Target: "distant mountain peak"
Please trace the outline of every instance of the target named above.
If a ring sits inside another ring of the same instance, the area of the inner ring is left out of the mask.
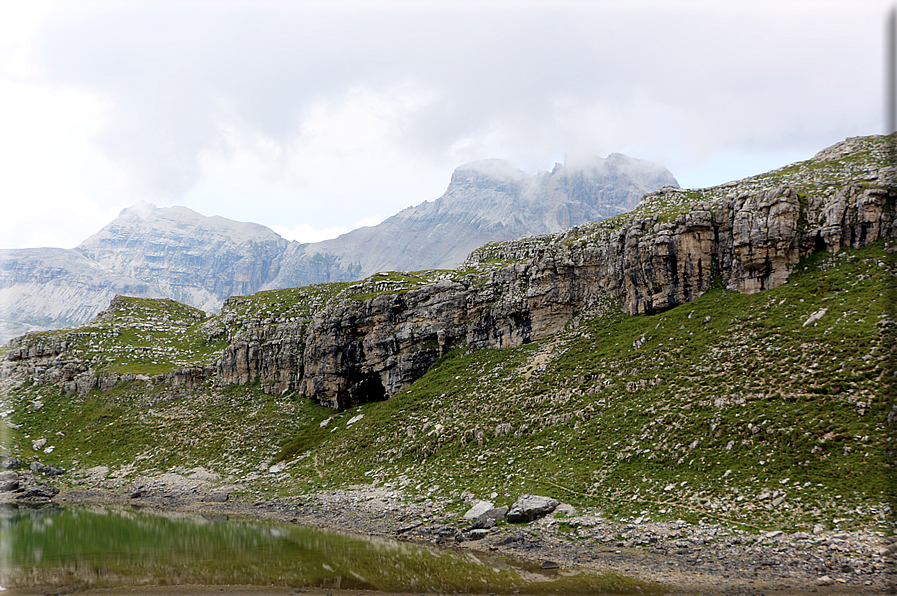
[[[39,263],[48,255],[17,255],[6,262],[19,271],[8,277],[10,286],[1,291],[14,295],[19,311],[0,314],[52,328],[55,320],[67,324],[84,322],[104,308],[115,293],[168,297],[206,311],[216,311],[227,297],[269,289],[302,286],[318,282],[355,280],[380,270],[404,271],[455,267],[473,250],[489,242],[560,231],[571,226],[622,213],[634,207],[642,194],[677,182],[664,167],[614,153],[606,159],[593,156],[582,167],[556,166],[552,171],[529,174],[501,159],[478,160],[457,167],[443,196],[403,210],[378,225],[358,229],[331,240],[307,244],[289,242],[265,226],[201,214],[183,206],[159,207],[143,200],[121,211],[118,217],[73,250],[54,255],[51,273]],[[50,300],[69,302],[46,314]]]
[[[141,200],[130,206],[125,208],[120,212],[118,217],[137,216],[146,219],[152,216],[153,213],[157,208],[155,204]]]

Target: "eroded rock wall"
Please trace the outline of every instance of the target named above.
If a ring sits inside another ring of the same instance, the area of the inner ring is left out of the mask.
[[[490,244],[475,250],[457,270],[399,274],[380,273],[358,284],[325,284],[281,291],[295,296],[272,293],[269,298],[233,297],[225,302],[221,314],[200,324],[206,352],[216,358],[155,377],[97,374],[94,362],[73,356],[69,344],[78,341],[78,329],[55,335],[30,335],[14,341],[3,361],[2,377],[17,371],[35,381],[59,383],[70,393],[108,388],[125,379],[192,387],[204,382],[256,384],[273,395],[293,391],[339,410],[363,402],[388,398],[420,378],[437,359],[453,348],[497,348],[517,346],[558,333],[579,311],[615,308],[631,315],[650,315],[695,299],[716,282],[741,293],[753,293],[785,284],[793,266],[812,252],[864,247],[882,238],[896,238],[897,193],[887,146],[880,136],[852,139],[820,153],[816,158],[756,177],[710,189],[686,190],[669,187],[645,195],[635,211],[613,219],[581,225],[560,233]],[[194,325],[194,314],[187,313],[182,325]]]
[[[361,402],[389,397],[418,378],[451,346],[510,347],[545,338],[562,329],[574,314],[599,301],[615,301],[627,314],[642,315],[659,312],[699,297],[719,277],[728,289],[752,293],[782,285],[797,262],[817,250],[838,251],[842,246],[861,247],[880,238],[895,236],[895,190],[846,186],[824,197],[808,197],[789,186],[779,186],[756,193],[696,202],[686,210],[666,220],[662,214],[634,215],[615,227],[604,223],[590,224],[532,242],[507,243],[475,251],[466,262],[466,272],[491,259],[515,258],[512,264],[476,274],[459,275],[408,293],[385,294],[361,301],[342,294],[312,321],[306,334],[301,394],[331,407],[344,408]],[[646,196],[646,202],[668,203],[683,191],[668,189]]]
[[[245,384],[258,381],[265,391],[271,394],[280,394],[296,387],[303,372],[301,359],[304,342],[305,326],[299,323],[285,323],[281,325],[256,328],[241,334],[224,350],[216,368],[218,380],[224,383]]]

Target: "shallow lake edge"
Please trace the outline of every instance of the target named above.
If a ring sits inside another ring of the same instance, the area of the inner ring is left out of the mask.
[[[878,557],[872,573],[839,573],[837,554],[820,570],[821,548],[796,548],[790,542],[772,541],[732,554],[728,545],[708,543],[672,554],[655,552],[645,548],[624,548],[611,543],[577,540],[557,529],[557,525],[542,520],[526,524],[513,524],[496,529],[485,539],[440,544],[445,548],[498,554],[530,563],[556,562],[563,568],[600,573],[614,573],[661,585],[674,594],[890,594],[895,587],[894,560]],[[456,521],[439,515],[428,508],[427,503],[411,502],[393,510],[377,507],[370,493],[362,486],[353,490],[325,491],[291,498],[251,501],[231,497],[225,502],[210,502],[208,494],[193,490],[132,497],[133,492],[111,489],[74,490],[65,488],[51,501],[61,505],[119,505],[163,512],[178,512],[280,522],[363,536],[376,536],[433,545],[433,541],[417,538],[402,530],[418,523],[435,524]],[[858,539],[870,540],[869,534],[855,533]],[[256,589],[249,587],[233,588],[249,593]],[[302,593],[315,594],[314,590],[303,589]],[[10,494],[4,501],[15,502]],[[619,524],[621,531],[631,526]]]

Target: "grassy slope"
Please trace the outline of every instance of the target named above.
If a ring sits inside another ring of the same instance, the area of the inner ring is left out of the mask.
[[[129,373],[151,375],[169,372],[181,368],[214,362],[218,352],[226,346],[225,342],[210,343],[206,341],[201,329],[205,315],[202,311],[170,299],[148,299],[132,297],[118,297],[116,308],[97,320],[77,328],[39,332],[31,336],[63,337],[69,342],[71,355],[92,363],[92,368],[99,373]]]
[[[471,490],[481,496],[494,491],[509,501],[522,492],[548,493],[574,503],[596,505],[617,516],[641,513],[702,516],[765,526],[806,527],[818,522],[872,525],[883,523],[895,487],[893,430],[887,424],[893,380],[893,259],[880,248],[817,255],[801,264],[789,284],[751,297],[717,289],[693,302],[652,317],[627,317],[616,314],[583,315],[555,339],[514,349],[451,354],[405,392],[384,403],[369,404],[340,415],[315,451],[314,465],[326,474],[316,480],[310,464],[296,466],[294,475],[328,486],[359,480],[365,472],[374,477],[391,478],[403,474],[423,489],[439,483],[442,491]],[[827,311],[815,324],[802,324],[823,308]],[[346,429],[346,421],[363,411],[365,417]]]
[[[177,394],[136,382],[80,399],[65,396],[54,387],[25,387],[8,396],[11,421],[23,426],[2,437],[6,449],[31,457],[33,439],[45,436],[56,449],[38,454],[43,462],[65,466],[118,465],[121,474],[205,465],[236,478],[248,475],[261,490],[286,494],[369,481],[398,481],[412,492],[441,494],[458,500],[463,490],[507,504],[522,493],[548,494],[573,504],[594,506],[617,518],[648,513],[657,518],[718,519],[759,527],[807,528],[816,523],[885,528],[895,483],[894,430],[886,421],[893,399],[893,258],[879,245],[865,250],[815,255],[797,267],[788,285],[748,297],[718,288],[687,304],[652,317],[626,317],[612,309],[580,314],[565,331],[552,339],[513,349],[450,353],[409,389],[387,401],[369,404],[338,414],[291,396],[269,397],[253,386],[207,387],[192,394]],[[281,456],[290,464],[286,474],[257,476]],[[815,324],[803,322],[822,309],[827,310]]]

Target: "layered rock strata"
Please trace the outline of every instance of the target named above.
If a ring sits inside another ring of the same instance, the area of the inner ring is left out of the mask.
[[[614,304],[630,315],[646,315],[662,311],[699,297],[718,278],[729,289],[750,294],[783,284],[797,261],[820,249],[835,252],[843,246],[859,248],[881,238],[895,237],[895,192],[893,188],[868,188],[851,184],[823,198],[805,197],[791,186],[780,186],[754,194],[693,203],[688,209],[666,220],[662,215],[648,214],[652,203],[666,203],[683,193],[669,189],[645,197],[643,214],[633,215],[624,222],[588,225],[534,241],[503,243],[475,251],[455,276],[405,293],[389,293],[357,302],[347,291],[315,318],[306,335],[301,393],[331,407],[345,408],[357,403],[391,396],[421,376],[434,361],[454,345],[474,348],[515,346],[545,338],[562,329],[577,312],[594,306]],[[494,269],[487,264],[514,258],[514,262]]]
[[[801,259],[817,251],[837,252],[842,247],[861,248],[880,239],[897,237],[897,196],[886,137],[852,138],[824,151],[811,160],[742,181],[708,189],[684,190],[670,187],[645,195],[637,208],[629,214],[572,228],[565,232],[487,245],[473,252],[459,269],[402,274],[381,273],[357,284],[325,284],[294,289],[292,299],[277,298],[254,306],[251,297],[229,299],[219,315],[202,324],[207,343],[226,342],[216,362],[171,374],[187,385],[213,380],[222,383],[258,383],[268,393],[296,392],[330,407],[344,409],[358,403],[388,398],[421,377],[438,358],[454,348],[511,347],[546,338],[562,329],[579,312],[613,308],[632,315],[650,315],[695,299],[716,282],[738,292],[752,293],[780,286]],[[64,342],[71,332],[59,339],[29,336],[13,343],[6,364],[29,368],[34,379],[70,383],[82,380],[73,390],[109,385],[91,371],[95,363],[73,360]]]

